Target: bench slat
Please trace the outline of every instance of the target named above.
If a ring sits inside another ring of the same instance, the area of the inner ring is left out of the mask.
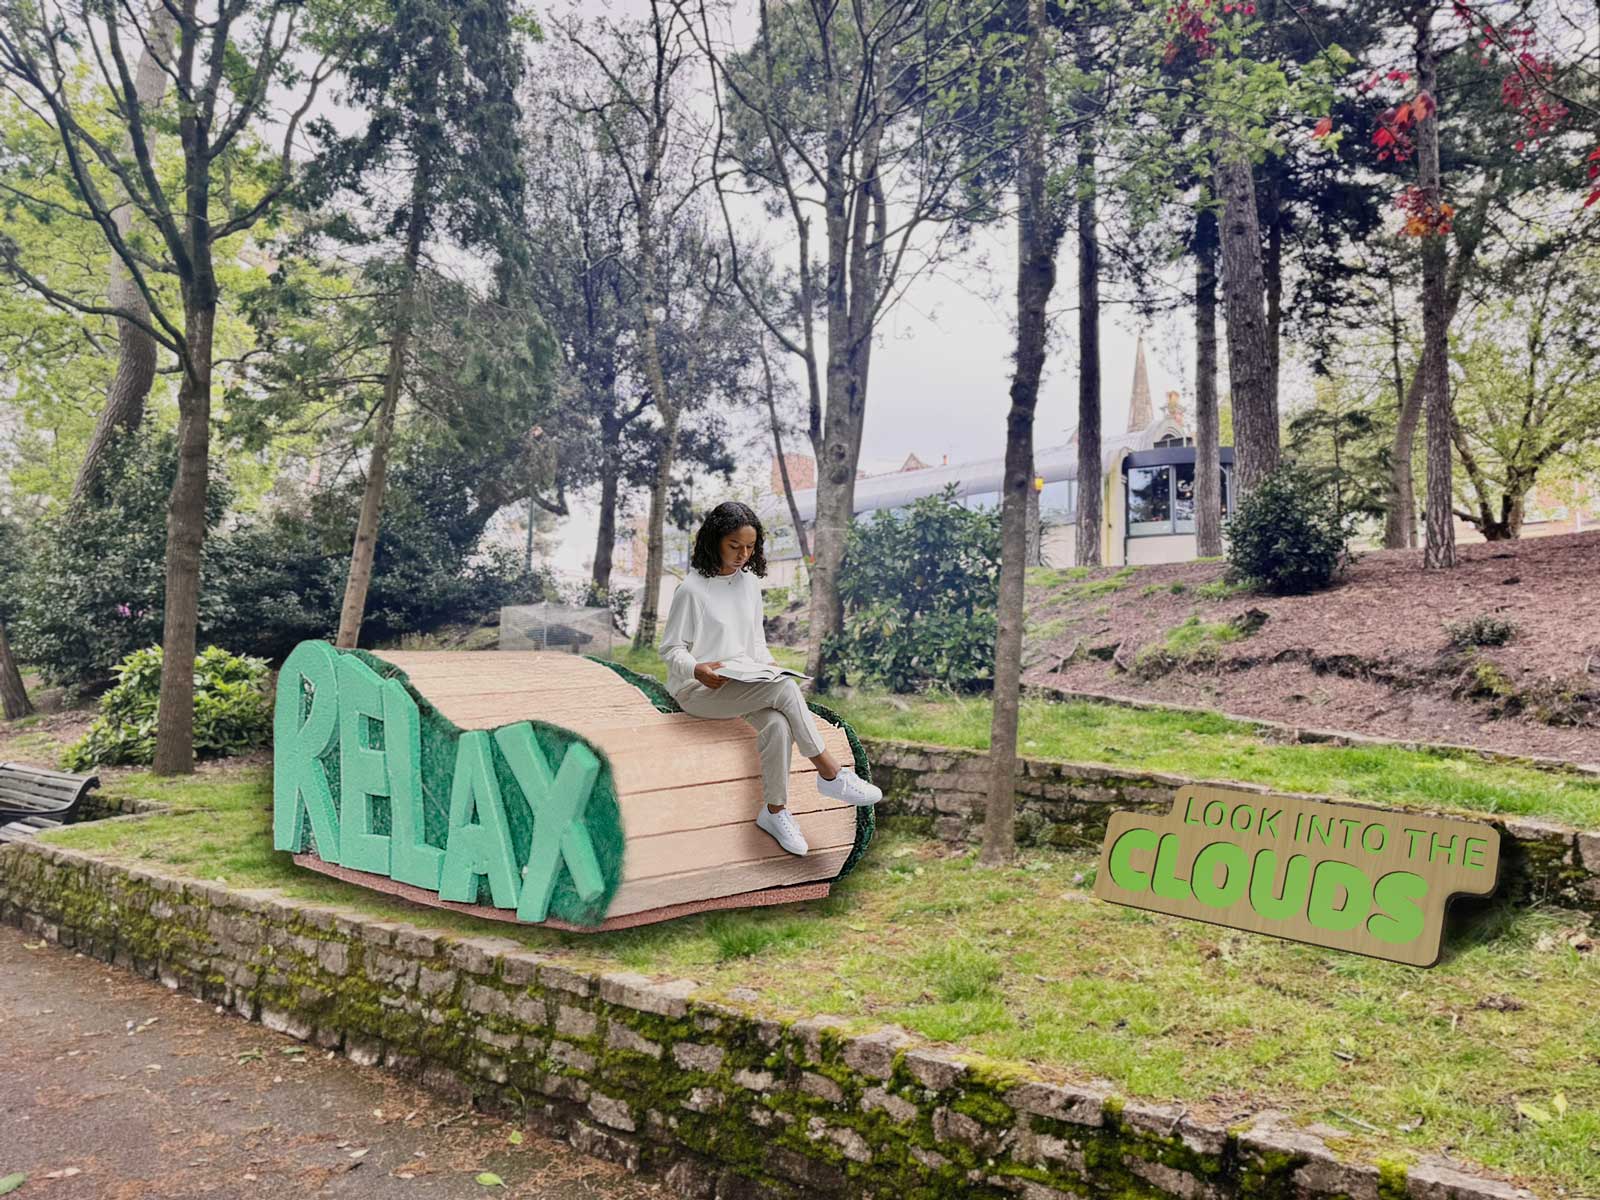
[[[63,796],[69,798],[77,794],[79,786],[22,779],[15,776],[0,777],[0,795],[8,794],[35,795],[49,797]]]
[[[13,770],[25,776],[44,776],[79,783],[86,780],[97,780],[96,776],[88,776],[59,771],[51,768],[39,767],[14,761],[0,762],[0,775],[4,775],[9,770]]]
[[[48,820],[50,825],[62,824],[75,815],[90,789],[99,786],[98,776],[70,775],[66,773],[14,762],[0,763],[0,826],[7,826],[18,836],[26,836],[36,828],[38,820]]]

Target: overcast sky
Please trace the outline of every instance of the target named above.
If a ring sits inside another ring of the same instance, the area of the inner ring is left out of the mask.
[[[860,466],[869,473],[895,469],[912,453],[931,465],[1002,455],[1014,343],[1015,225],[1010,219],[975,233],[967,253],[917,280],[881,322],[871,364]],[[1077,421],[1075,266],[1070,236],[1064,244],[1055,296],[1056,334],[1036,412],[1035,447],[1061,444]],[[1101,334],[1103,429],[1118,432],[1126,427],[1138,322],[1103,283]],[[1159,410],[1169,389],[1179,389],[1187,405],[1192,399],[1193,342],[1186,329],[1167,319],[1144,328],[1153,404]],[[568,499],[574,514],[562,522],[555,566],[573,574],[590,570],[597,527],[596,495]],[[793,265],[796,251],[788,222],[768,222],[757,205],[733,202],[740,230],[765,227],[765,241],[779,264]],[[754,4],[737,0],[724,9],[720,41],[745,43],[755,34]],[[646,10],[642,0],[587,0],[575,7],[587,19],[637,17]],[[771,460],[770,439],[757,434],[765,419],[752,411],[748,438],[762,447],[743,468],[765,477]],[[696,507],[716,494],[720,480],[695,481]],[[648,501],[641,494],[635,508],[642,513]],[[790,373],[798,384],[804,376],[794,368]],[[826,322],[818,313],[819,336]]]
[[[872,356],[860,466],[870,474],[897,468],[911,452],[930,465],[1003,455],[1014,342],[1015,226],[1008,221],[976,235],[971,250],[937,274],[920,278],[884,321]],[[1062,444],[1077,421],[1075,266],[1069,242],[1058,263],[1056,335],[1036,411],[1035,447]],[[1126,428],[1138,324],[1125,305],[1110,305],[1103,312],[1101,324],[1103,427],[1108,432]],[[1192,404],[1193,341],[1188,332],[1169,319],[1143,326],[1153,402],[1158,412],[1169,389],[1179,390],[1186,407]],[[589,571],[598,521],[592,496],[570,503],[574,514],[563,522],[555,566],[570,573]],[[750,467],[764,474],[771,458],[770,439]],[[711,494],[696,481],[696,501]]]

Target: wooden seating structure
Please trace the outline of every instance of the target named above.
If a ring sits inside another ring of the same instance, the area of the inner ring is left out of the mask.
[[[73,774],[9,761],[0,764],[0,842],[21,840],[42,830],[68,823],[80,813],[88,793],[99,785],[98,776]]]
[[[857,808],[820,795],[815,765],[793,749],[787,803],[811,849],[805,856],[790,855],[753,823],[762,801],[762,775],[754,728],[744,719],[711,720],[658,711],[641,689],[599,662],[562,652],[380,652],[373,656],[403,671],[411,688],[461,731],[492,730],[530,719],[556,725],[590,741],[608,760],[626,837],[621,880],[600,926],[576,926],[551,916],[539,924],[588,931],[628,927],[708,909],[758,906],[825,896],[857,843]],[[438,894],[301,853],[293,861],[314,870],[415,901],[503,920],[517,920],[512,910],[441,900]],[[843,764],[855,761],[845,729],[817,718],[824,743]]]

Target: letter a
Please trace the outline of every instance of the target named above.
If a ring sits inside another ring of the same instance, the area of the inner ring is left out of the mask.
[[[452,787],[448,837],[445,849],[440,888],[441,899],[470,903],[477,902],[478,876],[488,876],[494,907],[515,909],[518,905],[519,879],[499,785],[493,769],[492,749],[487,732],[473,729],[460,735]]]

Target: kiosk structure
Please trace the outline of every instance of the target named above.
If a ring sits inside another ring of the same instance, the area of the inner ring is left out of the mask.
[[[497,919],[591,932],[628,927],[711,909],[759,906],[823,897],[865,850],[874,828],[873,809],[823,798],[810,760],[795,754],[787,802],[811,848],[805,856],[789,855],[753,823],[763,795],[755,729],[743,719],[705,720],[681,712],[657,685],[614,664],[557,652],[364,652],[308,640],[291,653],[279,676],[274,722],[274,845],[303,867],[409,900]],[[827,710],[814,705],[828,749],[868,778],[868,765],[852,730]]]

